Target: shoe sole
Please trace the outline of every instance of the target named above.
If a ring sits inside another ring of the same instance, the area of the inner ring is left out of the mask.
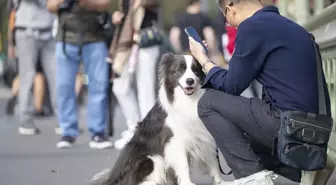
[[[70,142],[61,141],[57,143],[56,147],[60,149],[65,148],[72,148],[72,144],[68,143]]]
[[[92,140],[89,144],[89,147],[93,149],[105,149],[113,147],[113,144],[110,142],[100,143],[92,142]]]
[[[19,134],[24,135],[36,135],[38,133],[37,130],[38,129],[27,128],[21,127],[20,126],[18,130]]]

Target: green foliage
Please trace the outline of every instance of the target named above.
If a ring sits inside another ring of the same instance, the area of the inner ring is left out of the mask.
[[[6,49],[7,49],[6,46],[7,37],[8,19],[7,4],[7,0],[0,0],[0,43],[0,53],[5,53]]]

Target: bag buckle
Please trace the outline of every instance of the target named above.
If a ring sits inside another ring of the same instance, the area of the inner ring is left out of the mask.
[[[302,134],[301,134],[303,138],[311,139],[315,137],[316,133],[315,131],[312,131],[309,129],[304,128],[302,131]]]

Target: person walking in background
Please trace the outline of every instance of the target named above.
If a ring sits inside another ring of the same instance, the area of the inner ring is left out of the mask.
[[[46,75],[46,78],[50,88],[52,103],[55,107],[55,66],[54,68],[55,62],[55,48],[52,35],[52,24],[55,16],[48,11],[45,0],[38,0],[34,1],[26,0],[13,0],[13,6],[16,11],[14,32],[13,34],[15,43],[15,53],[18,59],[19,76],[20,80],[19,101],[19,112],[20,120],[19,133],[25,135],[33,135],[39,132],[35,125],[33,120],[33,116],[29,110],[30,94],[36,71],[36,64],[40,55],[41,66]],[[10,46],[10,52],[14,52],[14,48]]]
[[[137,122],[144,118],[154,105],[156,100],[155,88],[156,80],[156,68],[157,62],[160,52],[159,44],[161,44],[160,40],[156,40],[156,38],[152,38],[147,33],[157,34],[161,34],[156,31],[160,29],[157,28],[159,0],[119,0],[119,10],[115,11],[113,14],[112,20],[115,25],[119,25],[120,29],[117,29],[118,37],[114,38],[111,50],[114,66],[122,66],[118,71],[116,67],[112,67],[115,72],[120,74],[120,77],[115,78],[113,82],[113,91],[121,107],[123,113],[126,119],[127,129],[121,134],[121,138],[115,142],[115,147],[119,149],[123,148],[132,137]],[[132,86],[135,76],[135,80],[137,89],[137,98]],[[133,18],[133,22],[129,21]]]
[[[170,31],[170,41],[174,48],[177,53],[189,53],[189,47],[188,43],[189,43],[187,35],[184,33],[184,29],[189,26],[193,26],[202,39],[207,41],[209,47],[209,51],[212,52],[217,51],[215,32],[212,26],[210,18],[205,14],[201,13],[201,0],[188,0],[188,5],[184,13],[177,17],[174,25]]]
[[[56,81],[58,108],[58,115],[62,136],[60,140],[57,144],[57,148],[71,148],[79,134],[76,103],[75,88],[76,75],[78,71],[81,61],[83,61],[84,69],[88,77],[88,109],[87,122],[89,130],[92,136],[89,146],[95,149],[102,149],[112,147],[112,144],[106,135],[107,117],[107,97],[109,81],[108,70],[108,65],[105,60],[108,55],[108,51],[103,34],[104,28],[100,18],[104,16],[109,9],[110,5],[110,0],[93,1],[83,0],[75,1],[74,6],[66,7],[68,11],[62,11],[65,9],[60,9],[65,0],[48,0],[48,9],[52,12],[59,13],[58,21],[59,25],[56,35],[57,44],[56,45]]]

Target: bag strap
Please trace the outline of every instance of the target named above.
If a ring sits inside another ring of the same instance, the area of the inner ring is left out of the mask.
[[[322,115],[327,115],[327,110],[325,94],[325,90],[323,78],[324,77],[322,63],[321,55],[319,51],[319,47],[317,43],[315,42],[315,38],[313,34],[310,34],[313,41],[314,48],[315,52],[316,61],[317,69],[317,82],[318,86],[319,108],[319,114]]]

